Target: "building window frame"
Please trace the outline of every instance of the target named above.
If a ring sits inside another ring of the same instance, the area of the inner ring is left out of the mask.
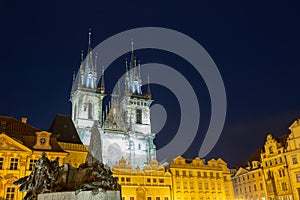
[[[14,157],[10,159],[10,168],[8,169],[13,170],[18,170],[19,160],[19,158],[16,158]]]

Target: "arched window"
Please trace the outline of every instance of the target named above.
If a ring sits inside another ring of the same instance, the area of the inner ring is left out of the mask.
[[[92,103],[89,103],[88,106],[88,119],[92,119],[93,117],[93,107]]]

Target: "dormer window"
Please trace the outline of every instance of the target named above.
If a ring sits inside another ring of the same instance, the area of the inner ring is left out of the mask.
[[[273,147],[271,145],[269,148],[269,152],[272,153],[273,153]]]

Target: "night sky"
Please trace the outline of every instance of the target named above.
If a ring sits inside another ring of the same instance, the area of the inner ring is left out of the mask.
[[[275,137],[289,133],[288,127],[296,119],[300,117],[299,88],[300,63],[299,59],[300,45],[300,2],[253,1],[246,3],[239,1],[211,1],[207,2],[193,1],[135,1],[131,0],[91,1],[42,1],[22,1],[2,0],[0,4],[0,14],[1,30],[0,37],[1,95],[0,114],[17,118],[28,117],[28,123],[41,129],[48,130],[56,114],[71,115],[71,105],[69,101],[73,72],[79,69],[81,49],[86,50],[88,29],[92,28],[92,42],[95,46],[110,36],[129,29],[148,26],[163,27],[179,31],[191,37],[204,47],[216,64],[222,76],[226,89],[228,110],[225,125],[221,136],[215,148],[206,159],[222,157],[231,167],[242,163],[258,148],[262,146],[266,135],[271,132]],[[193,70],[180,71],[191,82],[198,96],[202,96],[200,106],[204,111],[200,114],[203,121],[197,138],[184,156],[195,157],[201,144],[201,130],[205,131],[210,114],[209,96],[202,78],[194,75]],[[165,105],[168,112],[169,127],[165,127],[158,135],[156,140],[158,148],[168,142],[166,135],[171,135],[176,127],[171,122],[176,121],[176,101],[169,90],[152,84],[153,99],[156,103]],[[185,61],[170,53],[151,50],[141,50],[136,52],[137,57],[144,63],[157,62],[175,66],[188,65]],[[114,80],[122,73],[125,58],[130,55],[124,55],[115,61],[106,76],[107,90],[112,90]]]

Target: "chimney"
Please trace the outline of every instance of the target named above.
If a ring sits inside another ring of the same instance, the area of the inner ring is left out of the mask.
[[[26,117],[22,117],[21,119],[22,123],[26,123],[25,124],[27,123],[27,118]]]

